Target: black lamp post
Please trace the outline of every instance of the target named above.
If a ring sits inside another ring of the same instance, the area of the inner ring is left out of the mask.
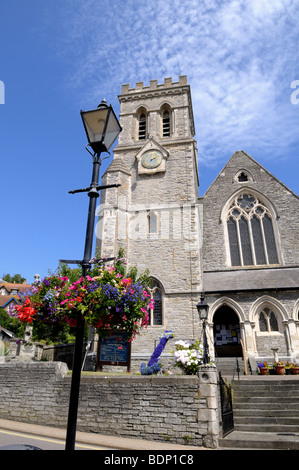
[[[198,311],[199,317],[203,324],[203,350],[204,348],[203,355],[203,363],[206,364],[210,361],[208,344],[206,332],[206,321],[208,317],[208,315],[209,307],[204,298],[204,296],[201,292],[200,298],[200,302],[196,306]]]
[[[86,234],[84,254],[83,260],[59,260],[67,264],[71,263],[82,265],[82,275],[85,277],[91,265],[93,237],[95,218],[96,202],[99,195],[99,190],[107,188],[121,186],[118,184],[99,186],[99,175],[101,163],[101,152],[108,152],[114,142],[118,136],[122,129],[110,104],[110,106],[103,100],[97,109],[85,112],[81,110],[81,115],[89,143],[86,147],[89,152],[93,157],[93,168],[91,185],[87,188],[70,191],[71,194],[82,192],[88,192],[89,199],[89,207]],[[75,347],[73,361],[71,386],[66,441],[65,450],[75,450],[75,445],[76,428],[82,363],[84,336],[84,332],[85,322],[81,315],[77,313],[77,321]],[[89,145],[93,151],[93,153],[87,148]]]

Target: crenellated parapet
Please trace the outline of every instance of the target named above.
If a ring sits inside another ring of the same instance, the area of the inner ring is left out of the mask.
[[[150,80],[149,86],[145,86],[143,81],[136,82],[135,88],[130,88],[130,84],[123,84],[121,91],[121,96],[126,95],[134,95],[138,92],[142,92],[163,91],[165,94],[165,88],[170,88],[174,90],[179,87],[186,86],[187,84],[187,75],[181,75],[178,82],[172,82],[172,77],[165,78],[163,83],[159,85],[157,79]]]

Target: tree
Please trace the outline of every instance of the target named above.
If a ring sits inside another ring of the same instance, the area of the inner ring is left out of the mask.
[[[26,282],[26,278],[23,277],[19,274],[15,274],[12,276],[9,274],[4,274],[2,277],[3,280],[9,283],[13,283],[22,284],[25,282]]]
[[[1,308],[0,309],[0,325],[4,328],[10,331],[16,335],[17,337],[22,338],[24,337],[25,329],[25,325],[21,321],[16,318],[11,316],[7,313],[5,309]]]

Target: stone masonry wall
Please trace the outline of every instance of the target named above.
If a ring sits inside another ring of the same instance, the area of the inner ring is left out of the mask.
[[[78,431],[91,432],[133,438],[172,442],[213,448],[217,447],[219,430],[218,409],[217,375],[214,368],[206,368],[199,373],[199,377],[193,376],[82,376],[81,380],[77,427]],[[71,378],[64,363],[37,363],[5,364],[0,365],[0,417],[4,419],[27,422],[65,428],[67,423]]]
[[[287,265],[292,265],[297,264],[297,258],[295,254],[299,252],[299,245],[298,232],[299,220],[297,216],[299,207],[299,199],[286,187],[244,152],[240,151],[235,153],[225,166],[223,170],[207,191],[204,197],[204,215],[203,213],[204,227],[203,258],[203,271],[210,271],[229,268],[229,264],[226,255],[223,224],[220,219],[223,207],[232,195],[243,188],[245,192],[250,190],[255,191],[267,197],[270,202],[274,205],[277,215],[278,240],[278,248],[282,258],[282,264]],[[234,177],[240,169],[250,172],[254,180],[244,183],[239,183],[234,180]]]

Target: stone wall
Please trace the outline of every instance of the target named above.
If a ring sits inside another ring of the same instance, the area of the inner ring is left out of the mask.
[[[219,424],[217,378],[216,369],[208,367],[201,370],[198,376],[148,376],[98,375],[82,376],[81,380],[77,427],[78,431],[82,431],[133,438],[172,442],[214,448],[218,445]],[[66,364],[60,362],[48,363],[0,364],[0,417],[4,419],[48,425],[62,428],[66,427],[68,410],[71,379]]]
[[[268,206],[273,207],[274,217],[278,229],[277,242],[282,264],[286,266],[297,265],[297,259],[296,254],[299,250],[299,242],[298,233],[299,223],[298,218],[299,200],[297,196],[253,159],[244,152],[238,151],[232,156],[214,182],[206,192],[204,198],[204,231],[203,254],[203,271],[209,271],[225,269],[231,266],[225,249],[226,245],[223,222],[221,216],[223,208],[231,196],[241,189],[256,194],[269,201]],[[242,169],[246,169],[252,176],[252,180],[241,184],[234,179],[237,172]]]

